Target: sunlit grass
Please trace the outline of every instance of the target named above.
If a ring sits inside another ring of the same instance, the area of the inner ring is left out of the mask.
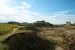
[[[18,26],[19,25],[11,24],[0,24],[0,34],[8,33],[9,32],[14,28]]]

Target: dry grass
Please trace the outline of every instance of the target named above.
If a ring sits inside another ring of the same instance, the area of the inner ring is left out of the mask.
[[[73,50],[75,50],[71,45],[72,45],[75,44],[75,29],[72,28],[74,27],[68,28],[61,27],[59,28],[43,28],[39,29],[42,31],[37,34],[42,38],[46,39],[53,42],[54,43],[59,47],[64,47],[62,49],[66,50],[70,50],[68,49],[73,48]],[[59,50],[60,50],[60,48],[56,48]],[[75,46],[75,45],[74,45],[74,46]]]
[[[66,43],[67,43],[66,46],[68,43],[72,42],[72,43],[75,42],[75,41],[73,41],[73,39],[75,40],[75,29],[70,28],[68,29],[68,28],[60,27],[60,28],[46,28],[45,26],[44,28],[38,28],[41,32],[38,32],[38,34],[36,34],[42,38],[51,41],[56,44],[60,43],[60,44],[63,43],[62,45],[64,45],[65,42],[66,40]],[[17,27],[17,25],[11,25],[11,24],[0,24],[0,32],[6,33],[6,32],[8,32],[14,28]],[[32,32],[32,30],[18,30],[16,32],[23,32],[23,31],[26,31],[26,32]],[[67,40],[69,40],[70,39],[71,41],[69,42]],[[72,34],[73,36],[71,36]],[[71,37],[72,37],[72,38]],[[73,42],[72,41],[73,41]],[[59,50],[60,50],[60,49]]]

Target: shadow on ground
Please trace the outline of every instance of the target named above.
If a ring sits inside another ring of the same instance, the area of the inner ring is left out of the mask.
[[[51,42],[47,40],[45,40],[41,38],[34,33],[17,33],[19,34],[15,34],[13,35],[7,39],[6,40],[5,42],[8,44],[9,48],[9,50],[54,50],[55,46],[56,45]]]

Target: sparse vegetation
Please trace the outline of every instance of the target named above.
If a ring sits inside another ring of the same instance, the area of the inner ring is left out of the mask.
[[[50,25],[48,24],[47,26],[47,23],[40,24],[36,24],[36,26],[33,22],[33,24],[22,25],[12,24],[0,24],[0,33],[3,35],[0,35],[0,37],[1,39],[1,36],[7,35],[11,35],[12,36],[7,37],[9,38],[4,37],[7,39],[4,40],[3,38],[3,41],[0,40],[0,50],[6,50],[6,49],[9,50],[10,50],[11,47],[12,49],[12,50],[16,50],[14,49],[19,50],[50,50],[48,49],[54,50],[58,50],[56,49],[61,50],[59,49],[68,50],[75,50],[75,28],[74,30],[75,26],[73,25],[74,26],[67,25],[69,26],[65,25],[62,25],[62,28],[61,26],[59,27],[60,26],[56,27],[52,25]],[[18,29],[14,31],[14,28]],[[12,32],[16,32],[12,34],[12,35],[11,34]],[[14,48],[12,47],[16,46],[16,48]],[[4,47],[5,49],[3,49]],[[38,27],[39,26],[41,27]],[[8,33],[9,31],[9,34]],[[51,45],[48,45],[49,44]],[[38,49],[35,49],[36,48]]]
[[[36,21],[38,22],[34,22],[33,25],[37,27],[52,27],[54,25],[48,22],[42,21]]]

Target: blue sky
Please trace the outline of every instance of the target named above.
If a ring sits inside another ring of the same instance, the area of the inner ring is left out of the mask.
[[[51,23],[56,24],[62,24],[68,21],[73,22],[71,23],[75,23],[75,0],[0,0],[0,22],[16,21],[19,22],[34,22],[40,20],[44,20]]]

